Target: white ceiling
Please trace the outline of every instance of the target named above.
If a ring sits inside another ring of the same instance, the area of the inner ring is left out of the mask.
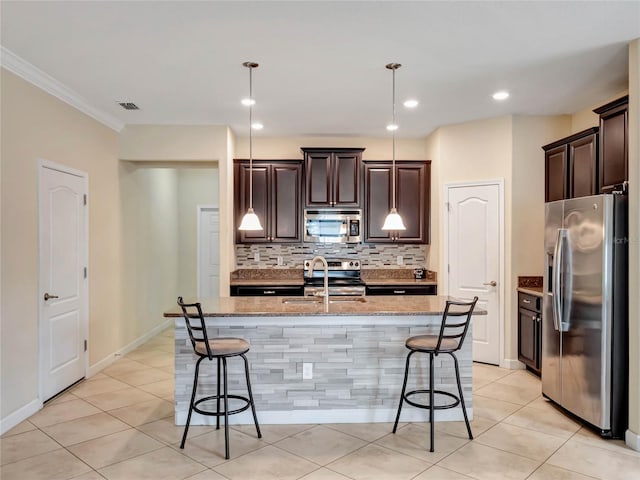
[[[391,120],[391,72],[383,67],[391,61],[404,64],[396,73],[397,102],[413,96],[422,103],[412,112],[398,106],[399,137],[420,137],[443,125],[508,114],[563,114],[575,112],[627,89],[627,43],[640,35],[640,1],[548,2],[327,2],[323,1],[293,2],[201,2],[179,1],[35,2],[1,1],[1,43],[4,48],[53,77],[97,109],[127,124],[229,124],[240,136],[248,135],[248,113],[239,100],[248,95],[248,70],[241,65],[245,60],[261,63],[254,75],[255,119],[266,125],[260,136],[387,136],[385,125]],[[511,91],[511,99],[497,104],[489,95],[500,88]],[[134,101],[142,110],[125,112],[116,102]]]

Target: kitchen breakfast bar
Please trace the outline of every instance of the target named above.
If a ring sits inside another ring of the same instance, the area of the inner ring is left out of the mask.
[[[249,360],[253,393],[259,421],[264,424],[393,422],[398,407],[406,357],[405,341],[410,336],[428,334],[438,335],[447,296],[367,296],[363,297],[331,297],[328,307],[322,299],[311,297],[236,297],[195,300],[201,302],[209,337],[240,337],[250,342]],[[183,426],[187,415],[196,360],[181,311],[177,306],[163,315],[175,319],[175,422]],[[472,322],[461,350],[456,354],[459,362],[462,387],[469,417],[473,418],[472,389]],[[448,354],[435,357],[435,389],[457,393],[453,361]],[[428,388],[428,355],[414,355],[411,360],[411,372],[407,389]],[[214,395],[216,386],[216,364],[205,360],[200,367],[198,395]],[[229,393],[246,393],[246,386],[242,359],[229,359]],[[428,421],[428,411],[405,406],[400,421]],[[459,421],[464,419],[459,406],[453,409],[436,411],[436,421]],[[249,410],[229,418],[230,423],[254,423]],[[215,418],[193,414],[191,425],[203,425],[215,422]],[[473,315],[486,313],[478,310]]]

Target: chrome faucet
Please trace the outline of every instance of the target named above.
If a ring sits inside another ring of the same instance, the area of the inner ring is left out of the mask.
[[[329,304],[328,276],[328,264],[326,260],[323,256],[317,255],[310,261],[308,273],[308,277],[312,279],[314,269],[316,262],[321,262],[324,270],[324,285],[322,294],[315,294],[319,296],[324,296],[324,303],[326,308],[328,308]]]

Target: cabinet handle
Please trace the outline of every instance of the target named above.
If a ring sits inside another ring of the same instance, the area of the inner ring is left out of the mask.
[[[538,316],[537,315],[536,320],[538,323],[541,321],[541,318]]]
[[[394,290],[394,292],[393,290],[394,294],[404,294],[407,292],[404,290]]]
[[[528,304],[532,303],[529,301],[531,300],[526,299],[523,299],[523,303]]]
[[[263,294],[266,295],[271,295],[275,294],[275,290],[263,290]]]

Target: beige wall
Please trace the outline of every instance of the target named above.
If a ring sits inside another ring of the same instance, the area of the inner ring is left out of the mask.
[[[638,294],[640,282],[640,139],[638,133],[640,129],[640,38],[630,43],[629,56],[629,176],[630,181],[629,194],[629,215],[630,219],[629,228],[629,286],[629,343],[630,347],[629,358],[630,363],[629,400],[630,404],[629,415],[629,434],[627,440],[628,444],[637,450],[640,450],[640,298]]]
[[[594,109],[599,107],[623,96],[628,94],[628,90],[625,89],[617,94],[607,98],[602,99],[596,103],[593,104],[589,107],[574,113],[571,116],[571,131],[567,135],[573,134],[589,128],[599,126],[599,116],[592,111]]]
[[[206,162],[201,165],[217,164],[218,182],[217,199],[214,203],[218,203],[220,210],[220,251],[221,255],[220,274],[220,296],[229,296],[229,278],[235,264],[235,254],[233,246],[233,170],[232,165],[235,139],[232,131],[226,126],[141,125],[132,125],[123,129],[119,138],[118,154],[120,159],[126,160],[151,162],[153,166],[165,165],[170,166],[177,166],[183,163],[192,167],[194,162]]]
[[[541,146],[568,134],[571,126],[571,118],[567,116],[554,117],[507,116],[439,128],[425,140],[427,151],[432,161],[432,222],[431,255],[428,262],[431,269],[444,270],[446,263],[442,236],[443,186],[448,183],[503,179],[505,200],[505,312],[505,359],[517,359],[517,301],[515,289],[519,275],[543,275],[542,236],[544,217],[544,159]],[[441,290],[445,291],[445,285],[441,285]]]
[[[253,136],[253,156],[257,159],[299,159],[303,157],[300,147],[364,147],[363,160],[390,160],[392,156],[392,138],[346,137],[286,137],[282,138]],[[425,142],[422,138],[412,139],[396,138],[396,160],[428,160]],[[234,158],[248,158],[249,153],[248,142],[248,137],[237,137]]]
[[[177,169],[178,179],[178,222],[179,240],[178,256],[179,260],[178,271],[178,281],[179,293],[186,298],[197,296],[197,205],[209,205],[218,206],[219,197],[218,186],[218,173],[217,164],[211,164],[209,168],[189,167],[181,167]]]
[[[121,162],[121,203],[123,207],[123,230],[125,234],[123,240],[123,304],[124,308],[122,325],[114,326],[117,331],[119,345],[125,345],[135,339],[140,337],[162,323],[162,313],[169,308],[174,306],[178,291],[178,176],[175,169],[158,167],[149,168],[145,163]]]
[[[2,69],[1,74],[1,118],[2,239],[1,264],[2,271],[1,340],[1,417],[5,417],[38,397],[38,254],[37,159],[44,159],[87,172],[89,177],[89,337],[90,363],[119,348],[114,330],[123,322],[121,304],[121,220],[117,200],[120,196],[116,133],[61,101]]]

